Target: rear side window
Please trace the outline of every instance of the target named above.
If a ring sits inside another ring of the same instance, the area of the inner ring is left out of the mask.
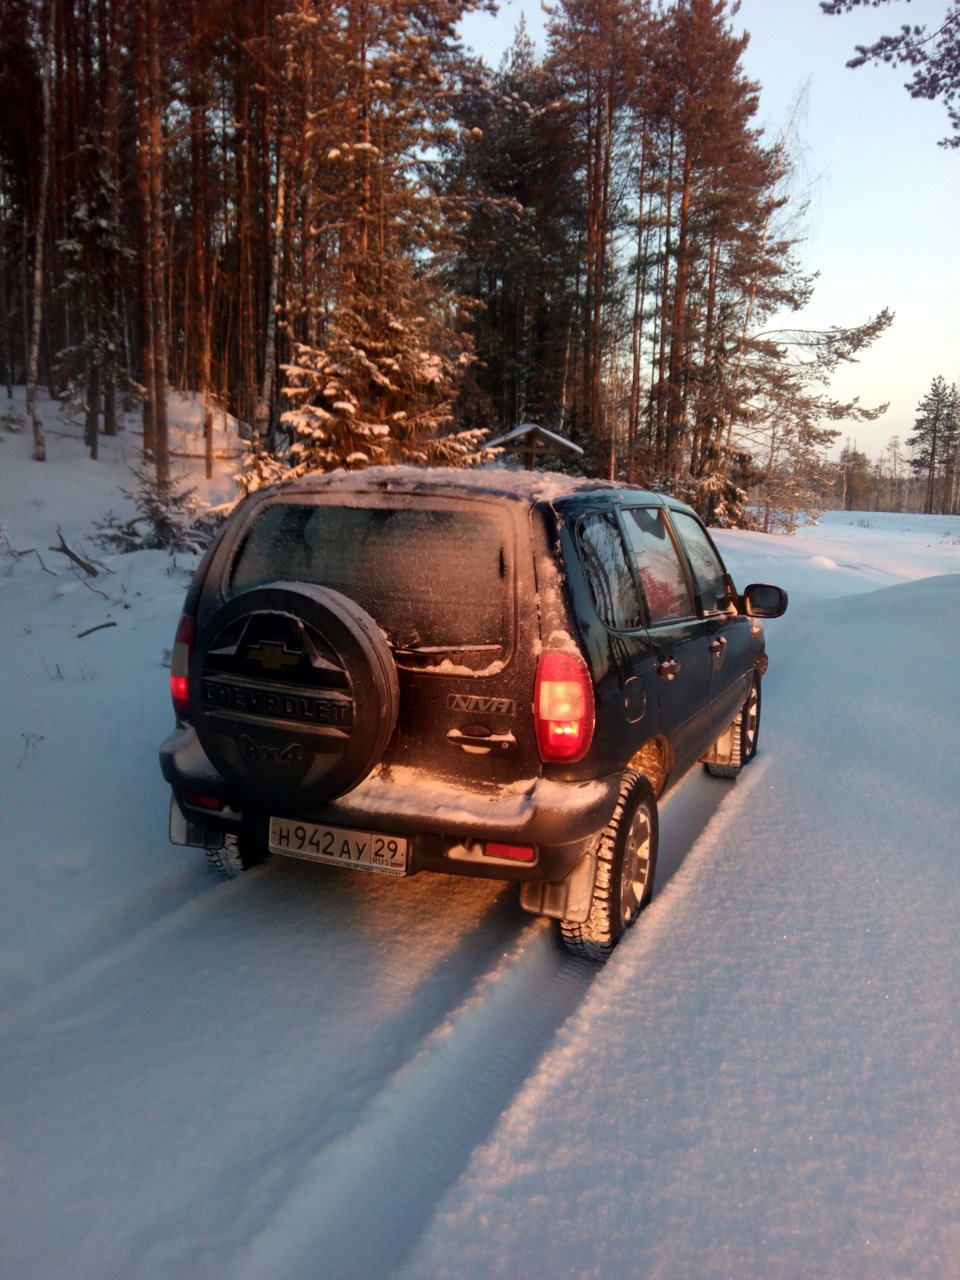
[[[617,522],[611,512],[584,517],[579,526],[579,541],[585,572],[598,614],[605,624],[615,630],[633,630],[642,626],[641,607]]]
[[[723,612],[729,608],[729,602],[723,567],[704,529],[696,519],[682,512],[671,512],[671,519],[690,560],[698,592],[705,612]]]
[[[686,577],[680,562],[677,551],[659,508],[629,508],[623,510],[624,526],[629,546],[634,557],[652,623],[691,616],[694,612]]]
[[[411,507],[314,505],[277,503],[263,509],[248,532],[234,564],[231,583],[232,594],[273,581],[299,581],[333,588],[357,603],[371,615],[386,634],[399,664],[418,667],[437,667],[447,662],[467,670],[481,671],[504,659],[512,644],[512,545],[510,523],[495,512],[436,505]]]

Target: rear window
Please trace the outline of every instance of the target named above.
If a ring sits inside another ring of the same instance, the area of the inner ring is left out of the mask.
[[[399,665],[483,672],[504,661],[512,643],[512,563],[509,521],[494,511],[449,505],[385,506],[353,506],[277,503],[264,508],[247,533],[234,564],[230,588],[233,594],[273,581],[297,581],[330,587],[355,601],[373,617],[388,638]]]

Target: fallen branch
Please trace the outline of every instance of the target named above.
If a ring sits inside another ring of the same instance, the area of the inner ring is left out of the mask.
[[[100,630],[110,628],[117,626],[116,621],[109,621],[90,628],[78,634],[76,638],[82,638]]]
[[[55,572],[46,566],[36,548],[29,548],[21,550],[12,547],[6,534],[2,534],[5,545],[8,553],[18,559],[25,556],[32,554],[36,556],[43,571],[53,576],[58,576]]]
[[[73,570],[75,576],[80,583],[82,585],[93,593],[100,596],[109,603],[109,597],[106,592],[94,587],[85,579],[81,577]]]
[[[49,547],[50,551],[64,554],[75,564],[87,573],[91,577],[99,577],[99,571],[93,564],[74,551],[66,544],[59,526],[57,532],[61,545]]]

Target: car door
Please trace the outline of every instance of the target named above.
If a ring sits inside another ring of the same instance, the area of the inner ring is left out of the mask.
[[[709,630],[698,613],[688,566],[679,552],[661,506],[621,507],[621,515],[626,542],[640,583],[648,615],[649,636],[656,650],[661,731],[671,744],[680,773],[699,758],[712,730],[710,700],[714,661]]]
[[[720,557],[705,528],[692,513],[670,510],[669,516],[689,563],[712,659],[710,702],[714,730],[718,736],[732,720],[746,695],[756,645],[751,635],[749,620],[738,613],[731,582]]]

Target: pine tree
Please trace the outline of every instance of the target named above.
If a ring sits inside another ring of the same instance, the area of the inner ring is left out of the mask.
[[[912,97],[920,99],[943,99],[954,130],[952,137],[943,140],[941,145],[960,148],[960,1],[951,0],[947,3],[942,19],[932,32],[926,25],[901,25],[898,34],[884,36],[869,46],[857,46],[855,55],[846,65],[856,68],[872,62],[911,67],[913,74],[906,86]],[[821,8],[826,15],[846,14],[859,6],[868,4],[875,7],[890,0],[821,0]]]
[[[524,419],[563,429],[567,401],[571,352],[578,314],[577,279],[578,196],[575,179],[576,149],[570,117],[557,77],[538,60],[521,19],[515,39],[495,74],[480,65],[466,78],[457,101],[458,134],[451,145],[446,194],[464,213],[464,227],[455,269],[457,287],[474,301],[470,323],[478,357],[458,408],[458,417],[466,426],[493,425],[500,431],[510,430]]]
[[[868,510],[872,504],[872,497],[875,485],[875,479],[869,458],[848,440],[841,452],[838,464],[837,494],[841,510]]]
[[[630,107],[647,45],[646,24],[651,6],[644,0],[561,0],[550,21],[548,66],[562,88],[571,132],[578,192],[576,211],[579,219],[576,323],[580,340],[571,400],[572,435],[583,438],[595,469],[610,470],[615,464],[615,438],[618,432],[619,345],[622,295],[618,279],[618,234],[627,219],[624,195],[631,148],[627,135]]]
[[[779,519],[791,529],[798,514],[814,518],[822,508],[823,495],[830,486],[825,466],[825,453],[841,432],[830,423],[873,421],[886,411],[887,405],[867,407],[857,400],[838,402],[826,389],[840,364],[856,362],[861,352],[878,340],[895,319],[886,309],[862,325],[821,331],[789,330],[768,331],[751,338],[741,377],[744,395],[742,420],[738,434],[764,466],[764,528]]]
[[[907,442],[912,451],[909,467],[924,481],[923,511],[927,514],[942,514],[957,513],[956,485],[958,448],[960,444],[960,398],[956,384],[949,386],[941,375],[933,379],[929,390],[919,403],[913,431]]]
[[[734,451],[734,430],[750,397],[743,375],[752,335],[774,312],[802,305],[809,292],[792,259],[793,240],[777,231],[773,220],[786,201],[784,182],[788,169],[784,145],[764,146],[754,122],[758,106],[758,86],[747,80],[740,64],[747,37],[733,34],[725,0],[685,0],[675,7],[658,50],[652,102],[667,181],[660,202],[663,229],[658,350],[653,391],[654,450],[660,470],[676,485],[685,474],[696,480],[725,470]]]

